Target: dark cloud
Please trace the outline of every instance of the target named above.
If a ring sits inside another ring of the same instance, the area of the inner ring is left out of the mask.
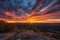
[[[37,10],[40,11],[40,10],[44,10],[45,11],[44,8],[48,7],[49,5],[51,7],[58,4],[60,4],[60,0],[57,0],[57,1],[56,0],[0,0],[0,15],[2,15],[5,16],[5,13],[7,11],[11,12],[11,11],[14,11],[16,16],[24,15],[27,14],[33,11],[32,10],[35,10],[37,5],[38,6],[39,3],[41,1],[43,5],[39,8]],[[59,11],[60,10],[60,6],[56,7],[52,9],[49,12]],[[51,5],[52,4],[52,1],[56,1],[53,5]],[[10,16],[6,18],[10,18]],[[51,3],[51,4],[50,3]],[[50,5],[51,5],[51,6]]]

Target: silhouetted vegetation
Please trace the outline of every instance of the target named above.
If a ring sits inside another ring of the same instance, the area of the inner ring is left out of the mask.
[[[5,21],[0,21],[0,33],[2,33],[12,31],[16,29],[17,27],[16,28],[15,24],[12,24],[4,22]]]

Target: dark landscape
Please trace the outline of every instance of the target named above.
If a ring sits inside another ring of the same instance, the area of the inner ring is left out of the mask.
[[[36,23],[32,24],[28,23],[5,23],[7,22],[0,21],[0,40],[60,40],[60,23]]]

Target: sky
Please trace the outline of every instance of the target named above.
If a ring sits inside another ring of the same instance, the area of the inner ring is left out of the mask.
[[[0,20],[3,19],[1,20],[7,19],[11,20],[9,19],[13,20],[11,19],[16,20],[23,20],[32,18],[33,19],[39,19],[37,20],[42,19],[60,19],[60,0],[0,0]]]

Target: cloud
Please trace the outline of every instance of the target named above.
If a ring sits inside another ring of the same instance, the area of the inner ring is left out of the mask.
[[[4,18],[9,19],[19,19],[20,20],[26,18],[26,17],[29,18],[35,15],[37,16],[40,15],[38,16],[42,15],[43,17],[43,15],[48,13],[49,14],[54,14],[51,12],[56,12],[54,11],[58,12],[60,10],[60,6],[58,5],[60,5],[60,1],[58,0],[0,0],[0,18],[2,18],[6,19]],[[55,16],[54,17],[55,19]],[[57,17],[56,16],[56,18],[57,18]]]

